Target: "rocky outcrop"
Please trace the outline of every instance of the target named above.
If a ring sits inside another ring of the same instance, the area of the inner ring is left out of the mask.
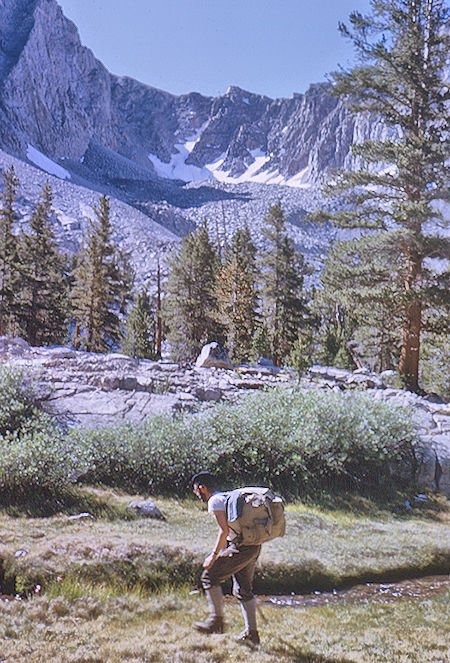
[[[68,347],[44,348],[33,348],[4,340],[0,340],[0,356],[10,364],[36,376],[39,387],[39,397],[45,408],[53,414],[62,424],[92,427],[115,425],[119,422],[141,423],[148,417],[164,412],[198,409],[219,401],[234,401],[249,390],[285,383],[290,379],[288,374],[275,369],[244,367],[232,372],[222,368],[193,368],[182,369],[178,364],[145,360],[136,360],[118,353],[106,355],[76,351]]]
[[[140,423],[147,418],[163,412],[194,411],[211,406],[220,401],[234,402],[254,390],[275,386],[299,388],[294,372],[279,369],[273,366],[237,366],[233,369],[188,367],[183,369],[177,364],[134,359],[120,354],[105,355],[73,351],[70,347],[32,348],[19,338],[15,340],[0,338],[0,357],[8,364],[25,370],[36,377],[42,404],[63,424],[73,426],[96,427],[114,425],[125,422]],[[328,367],[315,366],[310,369],[299,385],[303,389],[321,389],[341,391],[361,388],[374,399],[403,406],[410,410],[417,425],[425,454],[418,459],[421,480],[433,487],[437,478],[441,489],[450,494],[450,405],[434,395],[424,397],[391,387],[392,375],[386,374],[381,376],[364,370],[350,371]]]

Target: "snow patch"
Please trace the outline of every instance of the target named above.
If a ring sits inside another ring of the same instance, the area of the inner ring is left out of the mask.
[[[148,157],[152,163],[158,176],[169,179],[177,179],[185,181],[199,181],[212,178],[206,167],[202,168],[192,165],[184,163],[191,152],[183,144],[176,144],[175,146],[177,153],[172,155],[170,162],[163,162],[155,155],[149,153]]]
[[[294,176],[285,181],[285,185],[296,188],[306,188],[304,189],[310,188],[310,184],[307,180],[308,168],[304,168],[304,169],[300,171]]]
[[[294,176],[288,179],[281,175],[278,170],[263,170],[263,167],[270,161],[270,157],[259,149],[250,151],[254,159],[253,163],[249,166],[245,172],[238,177],[229,176],[229,172],[221,170],[221,166],[224,160],[225,155],[219,160],[213,164],[209,164],[206,166],[213,174],[216,179],[222,182],[236,184],[248,182],[253,182],[263,184],[271,184],[282,185],[297,188],[309,188],[310,184],[306,181],[307,173],[307,167]]]
[[[161,177],[169,179],[178,179],[189,182],[194,182],[213,179],[223,183],[239,184],[249,182],[284,185],[296,188],[309,188],[310,185],[306,182],[307,168],[291,178],[287,179],[276,170],[263,170],[264,166],[269,163],[271,157],[260,149],[251,150],[253,161],[241,175],[237,177],[231,176],[229,171],[223,170],[222,167],[226,157],[225,152],[213,162],[209,163],[202,167],[187,164],[186,161],[200,138],[203,128],[197,134],[189,139],[183,144],[175,144],[176,153],[171,156],[170,162],[163,162],[156,155],[148,154],[157,174]]]
[[[31,145],[28,143],[27,157],[31,162],[49,174],[64,180],[71,179],[70,173]]]
[[[213,178],[207,167],[200,167],[186,163],[186,161],[200,139],[202,133],[205,125],[199,129],[195,135],[190,137],[184,144],[179,143],[175,144],[176,153],[172,154],[169,162],[162,161],[155,155],[149,153],[148,158],[151,161],[158,176],[169,179],[179,179],[185,181],[201,181]]]

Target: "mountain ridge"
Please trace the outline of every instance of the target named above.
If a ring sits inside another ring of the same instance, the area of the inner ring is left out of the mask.
[[[260,226],[269,205],[280,201],[289,219],[289,231],[299,248],[316,268],[335,234],[330,226],[312,228],[304,220],[305,214],[327,204],[320,193],[320,181],[327,170],[352,164],[351,143],[383,130],[371,117],[352,117],[337,99],[328,94],[325,84],[315,83],[303,94],[294,93],[291,98],[273,99],[232,86],[220,97],[207,97],[195,91],[178,96],[125,77],[112,75],[87,47],[82,46],[76,26],[66,18],[56,0],[8,0],[0,5],[0,148],[5,153],[0,165],[11,163],[8,154],[28,165],[20,170],[31,182],[44,182],[48,175],[55,185],[54,224],[61,247],[74,252],[81,244],[88,216],[76,196],[91,203],[93,194],[105,193],[112,198],[112,209],[124,211],[127,205],[137,212],[128,213],[128,226],[115,215],[116,241],[131,251],[134,265],[141,282],[154,272],[155,256],[167,240],[168,246],[206,217],[211,234],[219,244],[245,222],[249,222],[257,245],[261,243]],[[23,195],[21,225],[26,227],[33,199]],[[36,186],[27,188],[36,196]],[[66,185],[55,186],[62,178]]]
[[[207,97],[197,92],[175,95],[123,76],[111,75],[90,50],[82,45],[75,25],[65,17],[56,0],[8,0],[0,9],[0,25],[7,27],[2,51],[2,60],[10,62],[3,70],[0,92],[0,115],[3,128],[0,132],[0,147],[23,159],[29,144],[59,162],[81,161],[92,143],[97,143],[146,170],[150,179],[161,174],[167,179],[179,179],[172,160],[180,153],[176,146],[191,144],[185,155],[187,181],[209,178],[223,181],[248,180],[305,186],[317,182],[327,168],[345,167],[353,137],[355,122],[337,100],[329,95],[325,84],[315,83],[303,94],[296,93],[290,98],[275,99],[231,86],[223,96]],[[20,35],[15,32],[20,18],[23,27]],[[249,177],[244,176],[251,166],[253,170]]]

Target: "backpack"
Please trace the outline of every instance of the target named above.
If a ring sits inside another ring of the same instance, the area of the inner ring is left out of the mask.
[[[282,498],[275,495],[269,488],[259,487],[247,487],[230,491],[227,501],[227,518],[232,540],[241,545],[258,545],[264,542],[285,534],[285,521],[284,506]]]

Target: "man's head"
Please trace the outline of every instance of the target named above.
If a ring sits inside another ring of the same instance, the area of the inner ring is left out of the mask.
[[[193,490],[197,497],[206,503],[217,488],[217,480],[215,476],[211,473],[207,471],[202,471],[192,476],[192,484]]]

